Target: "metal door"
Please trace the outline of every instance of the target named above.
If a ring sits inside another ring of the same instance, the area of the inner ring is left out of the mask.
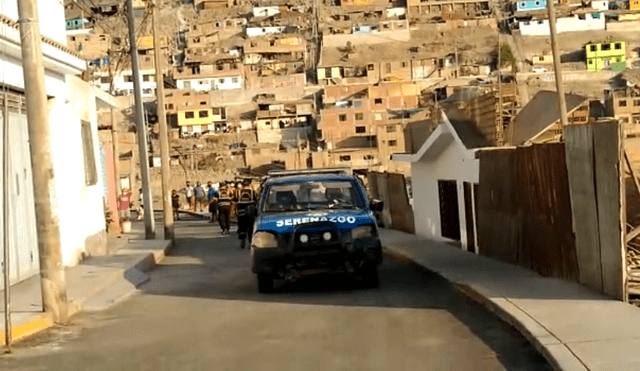
[[[9,120],[10,127],[9,138],[10,171],[9,180],[9,216],[10,220],[9,229],[10,266],[10,283],[14,284],[39,273],[39,266],[37,240],[37,235],[34,206],[32,172],[28,136],[27,120],[21,108],[10,106],[13,100],[9,99],[10,109]],[[2,247],[3,234],[2,225],[2,215],[0,211],[0,247]],[[0,164],[2,160],[2,143],[0,139]],[[20,95],[13,95],[9,98],[22,99]],[[0,138],[2,137],[3,125],[0,125]],[[0,182],[0,195],[2,194],[2,182]],[[0,277],[0,284],[4,284],[2,275]],[[4,266],[2,254],[0,254],[0,260]],[[3,201],[0,197],[0,206]]]

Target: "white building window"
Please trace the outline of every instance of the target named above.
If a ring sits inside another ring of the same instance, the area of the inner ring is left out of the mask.
[[[234,83],[234,84],[239,82],[239,78],[235,77],[232,78],[232,83]]]

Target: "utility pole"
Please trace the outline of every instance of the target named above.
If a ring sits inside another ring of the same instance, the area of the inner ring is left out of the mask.
[[[174,224],[170,188],[170,184],[171,172],[169,158],[169,145],[168,132],[164,102],[164,86],[162,53],[157,25],[158,5],[158,0],[151,4],[152,10],[152,21],[154,45],[156,80],[157,111],[160,141],[162,187],[164,234],[165,240],[175,241]]]
[[[313,0],[313,7],[312,11],[313,15],[312,28],[312,42],[313,46],[312,49],[311,62],[312,76],[314,76],[314,81],[317,85],[318,81],[317,68],[317,64],[320,47],[319,43],[318,28],[319,18],[318,20],[317,0]]]
[[[68,309],[65,273],[62,261],[62,256],[57,201],[55,191],[55,176],[53,163],[47,99],[45,88],[45,75],[38,19],[37,0],[18,0],[18,6],[23,72],[27,110],[27,114],[31,161],[33,172],[33,181],[41,282],[42,303],[44,312],[51,313],[55,323],[66,324],[68,320]]]
[[[554,7],[554,0],[547,0],[547,6],[549,18],[550,37],[551,41],[553,60],[557,93],[558,95],[558,100],[561,122],[563,127],[568,125],[568,120],[566,108],[566,100],[564,90],[559,49],[556,38],[556,17]]]
[[[135,106],[135,119],[137,127],[137,133],[140,156],[140,169],[142,181],[143,197],[143,202],[147,209],[144,214],[145,222],[145,239],[155,239],[155,225],[153,209],[153,202],[151,193],[150,182],[149,162],[146,125],[145,124],[139,67],[137,46],[137,42],[135,32],[135,21],[133,5],[133,0],[127,0],[127,13],[129,34],[131,61],[133,75]]]

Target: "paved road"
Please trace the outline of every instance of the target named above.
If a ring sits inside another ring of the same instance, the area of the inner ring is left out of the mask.
[[[107,311],[80,314],[69,327],[53,329],[16,345],[13,354],[0,357],[0,369],[17,370],[353,370],[551,370],[544,359],[515,331],[477,305],[460,297],[438,276],[387,257],[380,271],[381,285],[379,289],[361,290],[356,282],[342,275],[312,277],[290,284],[278,286],[275,294],[258,295],[254,276],[248,269],[249,251],[238,249],[235,237],[219,236],[219,228],[200,220],[191,219],[179,223],[178,234],[180,238],[178,245],[162,264],[150,273],[151,279],[138,293]]]

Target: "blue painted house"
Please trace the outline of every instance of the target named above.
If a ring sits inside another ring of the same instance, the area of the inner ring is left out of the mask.
[[[78,18],[74,19],[66,20],[66,30],[71,30],[80,29],[84,28],[85,25],[90,23],[90,20],[86,18]]]
[[[516,2],[515,3],[515,11],[518,12],[522,12],[538,10],[542,10],[546,8],[546,0],[521,0]]]

